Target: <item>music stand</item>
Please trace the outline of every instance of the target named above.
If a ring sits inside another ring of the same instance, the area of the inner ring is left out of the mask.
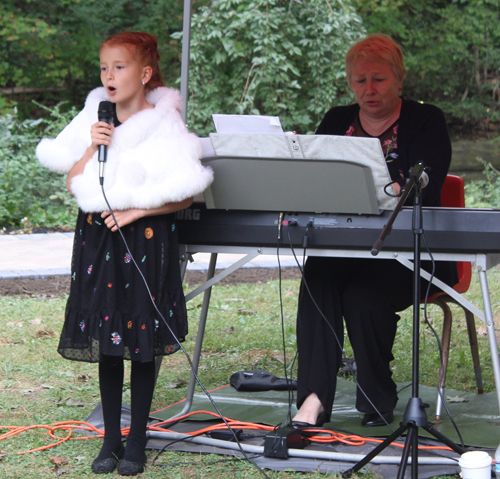
[[[323,213],[328,213],[328,205],[334,205],[335,213],[376,215],[380,214],[371,168],[346,160],[296,159],[292,160],[285,158],[251,158],[228,156],[215,156],[203,159],[203,164],[212,168],[214,172],[214,181],[204,192],[205,202],[208,209],[217,209],[271,211],[284,211]]]
[[[421,237],[423,233],[423,223],[421,197],[422,186],[420,181],[425,168],[423,163],[418,163],[412,168],[409,181],[401,198],[389,221],[372,249],[372,254],[376,255],[380,250],[385,236],[389,233],[393,223],[403,204],[412,190],[415,190],[413,210],[414,257],[413,283],[414,287],[413,308],[413,353],[412,376],[412,394],[407,405],[399,428],[360,461],[351,468],[343,472],[342,477],[349,478],[358,471],[406,431],[408,431],[400,464],[397,479],[403,479],[411,450],[412,455],[411,474],[412,479],[418,479],[418,427],[422,428],[460,455],[466,451],[435,429],[432,424],[428,421],[425,409],[428,405],[424,404],[419,396],[419,366],[420,278]]]
[[[209,134],[216,156],[203,158],[202,162],[214,169],[214,181],[204,192],[207,208],[241,210],[309,212],[314,213],[379,214],[384,210],[394,210],[397,201],[383,193],[384,186],[391,181],[386,162],[378,139],[327,135],[263,135],[241,134]]]

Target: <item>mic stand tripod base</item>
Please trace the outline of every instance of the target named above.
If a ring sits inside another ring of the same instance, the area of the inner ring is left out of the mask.
[[[423,427],[427,426],[428,422],[427,416],[425,408],[429,406],[428,404],[424,404],[420,398],[415,398],[413,397],[409,399],[406,407],[401,424],[403,426],[408,426],[412,424],[418,427]]]
[[[432,435],[438,440],[460,455],[466,451],[460,447],[448,438],[435,429],[432,423],[427,421],[427,415],[425,411],[426,404],[423,404],[420,398],[410,398],[405,411],[400,427],[369,453],[360,461],[351,468],[342,473],[343,479],[348,479],[355,473],[361,469],[375,457],[408,430],[398,473],[397,479],[403,479],[411,450],[412,454],[412,478],[417,479],[418,475],[418,428],[420,427]]]
[[[421,162],[413,167],[405,193],[398,204],[399,208],[394,213],[390,221],[391,226],[400,208],[402,203],[413,187],[415,187],[412,227],[414,236],[413,314],[413,350],[412,373],[412,396],[409,400],[400,427],[360,461],[351,468],[343,472],[342,477],[348,478],[358,471],[406,431],[408,430],[398,472],[397,479],[403,479],[411,451],[411,479],[418,479],[418,428],[421,427],[460,455],[465,451],[442,434],[434,429],[433,425],[428,422],[424,404],[418,396],[419,376],[419,333],[420,273],[420,251],[421,235],[423,234],[421,193],[420,176],[425,167]],[[390,230],[390,225],[387,224],[371,254],[376,254],[380,248],[385,236]]]

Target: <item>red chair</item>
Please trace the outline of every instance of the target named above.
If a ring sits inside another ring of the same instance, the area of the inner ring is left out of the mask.
[[[449,295],[442,291],[434,294],[428,299],[428,303],[437,305],[442,309],[444,317],[443,320],[442,345],[443,363],[440,369],[440,376],[441,380],[439,386],[442,392],[444,392],[450,345],[450,341],[452,324],[452,314],[448,303],[452,303],[460,305]],[[447,175],[446,179],[441,192],[441,202],[443,207],[465,207],[464,182],[462,178],[452,175]],[[462,306],[465,316],[473,361],[478,394],[483,394],[482,377],[474,315]],[[471,263],[467,262],[457,262],[457,266],[459,281],[453,288],[457,292],[462,294],[468,291],[471,282],[472,270]],[[435,422],[441,422],[441,396],[438,394]]]

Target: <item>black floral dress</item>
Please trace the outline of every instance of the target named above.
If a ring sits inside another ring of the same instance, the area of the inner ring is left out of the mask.
[[[65,321],[57,351],[67,359],[90,362],[98,362],[103,354],[144,362],[152,361],[155,356],[170,354],[180,349],[172,333],[182,342],[187,333],[187,316],[180,274],[176,225],[174,214],[146,217],[122,228],[123,234],[129,247],[128,251],[119,233],[109,231],[99,213],[87,214],[80,211],[78,216],[73,247],[71,289],[66,308]],[[147,284],[147,288],[133,261],[135,260]],[[164,319],[155,311],[154,302]]]
[[[399,118],[388,128],[382,134],[377,137],[379,139],[391,178],[395,180],[399,178],[403,181],[405,178],[405,173],[401,168],[398,161],[399,154],[398,151],[398,138]],[[345,133],[345,136],[365,137],[374,138],[374,137],[366,132],[361,125],[358,114]]]

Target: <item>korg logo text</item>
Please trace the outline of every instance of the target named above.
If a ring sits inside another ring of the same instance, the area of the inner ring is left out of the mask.
[[[186,209],[182,210],[179,210],[176,214],[176,218],[179,220],[199,220],[200,218],[200,209]]]

